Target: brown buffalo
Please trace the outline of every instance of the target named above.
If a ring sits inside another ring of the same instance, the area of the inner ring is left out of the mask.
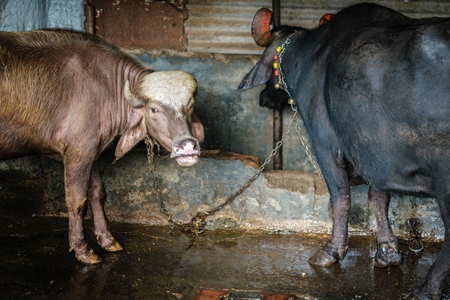
[[[25,32],[0,32],[0,159],[10,159],[27,155],[49,155],[63,161],[64,167],[65,195],[69,219],[69,245],[78,260],[85,264],[99,263],[102,259],[87,245],[83,225],[83,215],[88,201],[91,208],[94,226],[94,233],[100,246],[107,251],[120,251],[122,247],[111,234],[103,206],[106,195],[96,162],[100,154],[116,137],[120,136],[115,152],[118,159],[148,135],[158,141],[160,145],[167,149],[180,165],[188,166],[196,163],[204,136],[203,127],[193,111],[194,99],[197,89],[197,82],[191,74],[180,71],[166,71],[156,72],[146,67],[137,60],[116,47],[96,37],[81,33],[59,30],[37,30]]]

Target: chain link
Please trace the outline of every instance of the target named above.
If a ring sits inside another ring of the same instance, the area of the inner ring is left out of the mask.
[[[283,73],[281,68],[282,60],[284,54],[287,48],[287,46],[291,43],[292,39],[297,32],[298,31],[294,31],[294,33],[290,34],[287,39],[281,44],[282,50],[279,55],[279,79],[281,83],[281,85],[283,89],[289,96],[292,100],[292,97],[288,90],[286,82],[285,82]],[[291,105],[292,108],[295,112],[296,110],[292,107],[292,103]]]
[[[155,145],[159,145],[148,135],[145,140],[147,151],[147,156],[150,167],[150,172],[153,179],[153,183],[157,196],[157,200],[160,204],[160,211],[166,216],[167,220],[171,227],[171,231],[175,227],[179,227],[182,232],[196,236],[205,230],[206,218],[215,214],[229,204],[243,192],[262,172],[283,144],[285,138],[294,125],[299,134],[301,142],[305,149],[306,154],[310,159],[321,180],[324,180],[323,176],[309,148],[306,140],[300,129],[297,118],[297,112],[284,79],[281,68],[282,57],[288,46],[297,32],[295,31],[286,39],[282,45],[282,50],[279,56],[279,62],[280,80],[283,88],[291,98],[289,102],[294,113],[292,120],[287,130],[282,136],[281,140],[276,145],[264,162],[256,171],[252,177],[245,183],[241,187],[238,191],[221,204],[211,210],[204,212],[199,212],[192,218],[190,222],[183,224],[177,223],[173,220],[172,215],[168,212],[162,199],[161,194],[156,176],[154,165],[154,156],[153,149]]]
[[[302,144],[305,149],[305,151],[311,162],[316,172],[319,176],[322,181],[324,181],[324,178],[319,166],[318,165],[312,153],[309,148],[308,144],[305,137],[302,133],[301,129],[298,123],[298,119],[296,119],[296,122],[295,127],[297,131],[299,134],[300,140]],[[291,103],[291,108],[296,112],[297,112],[296,108],[295,108],[293,103]]]
[[[156,144],[159,152],[159,144],[155,141],[149,136],[146,136],[145,141],[147,153],[147,157],[149,164],[150,173],[153,180],[153,185],[156,192],[157,201],[159,202],[160,206],[160,211],[165,215],[168,222],[172,231],[176,227],[180,228],[181,231],[188,234],[192,234],[196,236],[204,231],[204,224],[198,221],[196,222],[191,222],[184,224],[175,222],[172,217],[172,216],[168,211],[162,199],[161,193],[158,182],[155,170],[154,163],[154,154],[153,149]]]
[[[269,155],[249,180],[242,185],[240,189],[231,196],[225,201],[213,209],[203,212],[199,212],[187,223],[178,223],[173,220],[172,216],[168,211],[162,199],[161,194],[156,175],[154,165],[154,156],[153,149],[155,145],[159,145],[148,136],[145,138],[145,142],[147,150],[147,156],[149,164],[150,173],[152,177],[154,187],[160,207],[160,211],[166,216],[167,220],[170,225],[172,231],[176,226],[184,233],[196,236],[204,232],[206,224],[206,218],[213,215],[235,200],[244,190],[248,188],[255,179],[259,176],[281,147],[286,137],[294,126],[299,134],[302,145],[305,147],[307,154],[320,177],[323,181],[323,176],[309,149],[305,138],[300,129],[297,118],[297,111],[291,103],[291,106],[294,112],[291,123],[289,124],[288,128]]]
[[[279,72],[279,77],[283,90],[287,93],[289,97],[288,104],[290,104],[293,111],[297,114],[297,110],[295,107],[293,99],[288,89],[288,87],[284,79],[282,68],[282,60],[285,52],[288,47],[287,47],[292,41],[295,36],[299,31],[295,31],[289,35],[285,41],[281,45],[282,50],[279,55],[279,64],[278,68]],[[304,148],[307,155],[312,163],[315,170],[319,175],[322,181],[324,181],[323,175],[321,171],[308,146],[306,139],[302,133],[297,119],[296,120],[294,115],[296,122],[295,128],[299,134],[301,142]]]
[[[411,251],[416,252],[416,253],[421,251],[424,249],[424,245],[421,239],[421,232],[415,228],[418,222],[414,219],[410,218],[406,222],[410,230],[409,233],[409,238],[408,242],[409,248]]]

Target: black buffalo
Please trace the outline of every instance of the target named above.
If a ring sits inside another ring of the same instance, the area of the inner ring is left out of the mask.
[[[370,184],[369,203],[377,215],[378,229],[378,249],[377,258],[381,258],[381,265],[400,262],[397,242],[386,219],[390,192],[433,197],[437,198],[445,228],[445,241],[441,252],[427,274],[425,281],[412,293],[411,298],[428,299],[440,295],[442,286],[450,272],[450,146],[450,19],[442,18],[412,19],[390,9],[374,4],[359,4],[342,10],[324,25],[310,30],[298,27],[282,26],[273,30],[270,34],[258,27],[258,19],[254,20],[253,34],[258,43],[267,47],[261,59],[245,77],[238,88],[245,89],[267,83],[266,89],[261,93],[260,103],[269,107],[276,107],[286,102],[289,97],[293,99],[312,141],[312,147],[330,193],[329,213],[333,223],[331,236],[327,244],[310,259],[310,263],[325,266],[329,265],[344,257],[347,250],[348,228],[348,217],[351,203],[350,196],[349,177],[353,174],[358,174]],[[274,74],[273,63],[275,59],[279,63],[278,74]],[[278,45],[284,49],[274,58]]]

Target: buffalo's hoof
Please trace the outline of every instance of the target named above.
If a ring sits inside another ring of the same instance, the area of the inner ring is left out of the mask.
[[[100,235],[98,235],[96,237],[97,242],[105,251],[110,252],[115,252],[123,250],[123,248],[115,239],[110,233],[108,233],[102,236]]]
[[[435,288],[431,294],[426,287],[426,284],[424,283],[404,298],[402,299],[411,300],[437,300],[441,299],[442,292],[439,288]]]
[[[110,245],[103,247],[102,247],[105,251],[110,252],[115,252],[123,250],[123,247],[115,240],[113,240]]]
[[[437,300],[441,299],[441,295],[431,295],[428,293],[424,293],[423,291],[419,290],[415,290],[407,295],[403,298],[401,299],[408,300]]]
[[[377,250],[375,257],[374,264],[375,267],[382,268],[386,268],[392,266],[399,266],[402,262],[402,257],[398,252],[398,251],[395,246],[395,244],[392,248],[388,243],[383,243]]]
[[[79,249],[75,249],[75,256],[78,261],[83,264],[87,265],[91,265],[100,263],[103,259],[95,253],[91,248],[87,247],[87,248],[81,250]]]
[[[346,256],[347,249],[341,249],[341,248],[336,251],[335,251],[331,248],[325,246],[314,254],[308,261],[310,264],[315,265],[326,267],[330,266],[337,262],[337,261],[342,259]]]

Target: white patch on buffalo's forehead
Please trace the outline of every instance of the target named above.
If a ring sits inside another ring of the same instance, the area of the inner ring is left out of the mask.
[[[157,101],[164,105],[176,110],[180,110],[183,106],[187,105],[197,90],[197,83],[194,77],[189,73],[182,71],[160,71],[148,74],[143,79],[141,87],[141,93],[147,97],[152,101]]]

